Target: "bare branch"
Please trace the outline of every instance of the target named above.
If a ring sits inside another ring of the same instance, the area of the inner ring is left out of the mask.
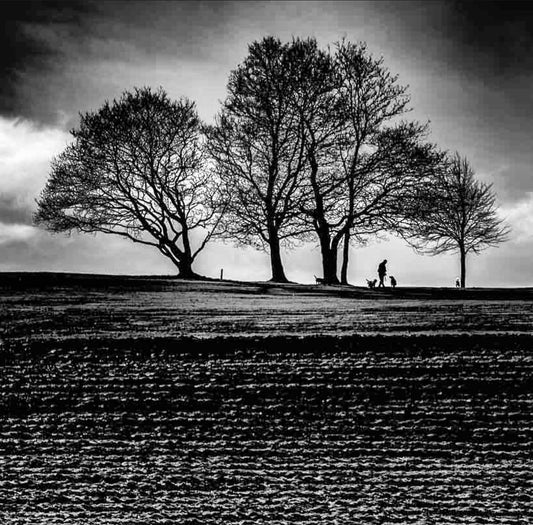
[[[54,160],[50,177],[40,197],[35,221],[54,232],[67,232],[72,230],[113,234],[156,247],[178,267],[182,276],[194,276],[191,265],[196,256],[210,238],[218,219],[208,200],[214,188],[211,172],[205,169],[204,141],[201,132],[201,125],[193,102],[184,99],[174,102],[160,89],[154,92],[147,88],[124,93],[118,101],[106,102],[100,110],[82,115],[79,128],[73,131],[74,142]],[[191,247],[190,231],[197,228],[207,231],[207,236],[194,253]],[[144,234],[148,234],[154,240],[146,241]]]
[[[475,179],[474,172],[467,159],[456,153],[453,157],[448,158],[442,169],[435,172],[430,184],[415,196],[411,205],[411,213],[403,235],[414,249],[421,253],[436,255],[448,252],[458,252],[461,257],[461,283],[465,287],[465,260],[468,253],[478,253],[491,246],[495,246],[507,240],[510,230],[496,214],[496,199],[491,186]]]

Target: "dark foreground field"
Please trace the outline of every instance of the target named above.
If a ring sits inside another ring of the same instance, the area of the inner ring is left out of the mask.
[[[407,290],[401,297],[363,291],[257,285],[179,283],[165,280],[46,279],[5,276],[0,286],[1,353],[0,357],[0,523],[13,524],[340,524],[530,524],[533,520],[533,402],[532,303],[527,291],[481,291],[473,296],[446,296],[453,291]]]

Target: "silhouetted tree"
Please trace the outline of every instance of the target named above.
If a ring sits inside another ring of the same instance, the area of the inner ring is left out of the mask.
[[[231,72],[228,83],[228,95],[216,120],[216,124],[208,128],[209,148],[216,167],[217,175],[221,179],[222,203],[226,211],[221,227],[222,236],[242,245],[249,245],[269,251],[273,281],[283,282],[287,281],[281,258],[281,244],[286,244],[301,232],[303,225],[300,219],[301,177],[304,160],[301,138],[300,123],[294,109],[295,82],[289,49],[291,45],[281,43],[279,39],[269,37],[249,45],[249,52],[243,63]]]
[[[297,39],[292,42],[290,57],[294,64],[296,91],[292,101],[300,122],[301,138],[305,158],[304,199],[301,204],[300,209],[304,219],[308,222],[318,237],[322,261],[324,282],[329,283],[337,283],[337,252],[338,242],[332,230],[343,222],[344,196],[342,189],[342,178],[336,160],[337,145],[342,136],[343,121],[337,117],[341,112],[337,95],[340,84],[340,77],[335,69],[335,65],[329,53],[319,48],[315,38],[303,40]]]
[[[192,268],[193,261],[209,240],[219,218],[209,204],[214,194],[213,184],[204,168],[204,156],[200,122],[193,102],[186,99],[171,101],[163,90],[153,91],[147,88],[124,93],[118,101],[108,102],[99,110],[81,115],[80,127],[72,131],[74,141],[53,162],[50,177],[39,199],[35,222],[54,232],[101,232],[129,238],[134,242],[156,247],[177,266],[180,276],[186,278],[197,277]],[[196,247],[192,246],[191,232],[197,229],[202,232],[202,239]]]
[[[334,54],[319,49],[315,39],[295,40],[292,45],[298,67],[298,95],[295,99],[302,125],[307,166],[310,199],[302,209],[315,230],[320,242],[324,279],[330,283],[338,283],[337,271],[339,246],[344,241],[342,272],[342,282],[347,283],[349,248],[351,239],[361,242],[368,235],[399,228],[402,221],[402,200],[417,186],[423,183],[440,158],[433,146],[425,142],[426,127],[419,124],[403,122],[392,124],[391,121],[404,113],[409,100],[404,87],[397,85],[397,78],[391,75],[384,66],[381,59],[375,60],[368,53],[365,44],[356,45],[343,41],[337,45]]]
[[[456,153],[434,177],[432,184],[424,188],[418,195],[416,209],[411,225],[409,242],[418,252],[436,255],[447,252],[458,252],[460,256],[460,276],[462,289],[466,284],[466,257],[469,252],[477,253],[490,246],[495,246],[506,240],[509,232],[502,219],[497,218],[495,196],[491,186],[475,179],[474,172],[467,159]]]

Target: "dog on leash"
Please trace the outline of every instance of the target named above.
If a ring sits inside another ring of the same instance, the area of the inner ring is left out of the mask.
[[[366,279],[368,287],[371,289],[374,289],[376,285],[377,281],[377,279],[371,280]]]
[[[391,287],[394,288],[396,287],[397,283],[396,279],[391,275],[389,278],[390,280]]]
[[[325,284],[325,279],[323,278],[318,277],[315,275],[314,274],[315,279],[315,283],[318,284]]]

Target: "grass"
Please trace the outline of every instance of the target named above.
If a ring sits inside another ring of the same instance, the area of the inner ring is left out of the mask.
[[[30,337],[34,339],[152,337],[196,337],[298,335],[334,335],[343,336],[361,333],[424,333],[441,332],[530,333],[533,323],[533,296],[530,289],[505,290],[404,289],[378,291],[352,287],[333,287],[302,285],[274,285],[270,283],[250,283],[177,281],[172,279],[50,274],[2,274],[0,278],[0,293],[3,307],[0,312],[0,338]]]

